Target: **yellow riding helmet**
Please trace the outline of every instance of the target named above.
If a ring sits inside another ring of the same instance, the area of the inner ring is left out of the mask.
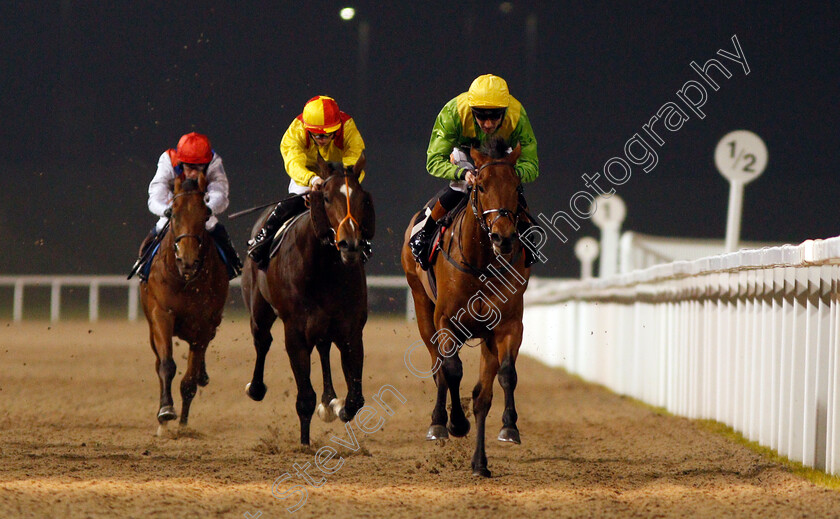
[[[507,108],[510,103],[510,96],[507,84],[505,80],[497,76],[491,74],[487,74],[477,77],[472,83],[468,92],[468,100],[470,107],[481,108]]]
[[[327,134],[338,130],[341,125],[340,113],[337,103],[333,98],[326,96],[315,96],[307,102],[303,110],[302,119],[305,127],[308,131],[319,134]]]

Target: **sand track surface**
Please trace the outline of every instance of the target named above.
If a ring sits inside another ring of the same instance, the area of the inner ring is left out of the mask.
[[[425,441],[433,401],[434,382],[414,377],[404,365],[404,352],[419,338],[414,324],[397,319],[371,319],[365,330],[364,392],[368,402],[385,420],[380,430],[366,434],[356,425],[312,420],[312,448],[300,448],[294,384],[282,340],[282,324],[275,325],[275,342],[266,367],[267,394],[263,402],[253,402],[243,394],[253,368],[254,353],[246,318],[226,318],[206,355],[210,384],[200,390],[192,406],[190,429],[167,438],[155,437],[158,385],[145,322],[0,324],[0,517],[156,518],[398,517],[614,517],[840,517],[840,493],[815,486],[745,448],[708,431],[689,420],[664,415],[523,356],[518,361],[519,384],[516,392],[522,445],[501,444],[494,439],[500,427],[503,395],[497,384],[487,432],[490,479],[472,477],[470,467],[475,435],[439,443]],[[465,347],[462,395],[469,396],[477,378],[478,352]],[[388,395],[393,415],[375,406],[371,396],[388,384],[406,399],[404,404]],[[314,467],[319,448],[336,447],[329,475]],[[177,344],[176,409],[180,410],[178,387],[188,346]],[[333,372],[340,397],[345,392],[337,355],[333,352]],[[313,386],[321,394],[320,370],[313,356]],[[427,354],[420,348],[413,353],[416,364],[426,366]],[[310,484],[294,473],[309,463]]]

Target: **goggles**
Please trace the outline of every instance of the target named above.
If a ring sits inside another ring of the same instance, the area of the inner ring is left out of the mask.
[[[478,120],[497,120],[502,118],[505,114],[506,108],[475,108],[475,107],[471,109],[474,117]]]
[[[335,135],[335,132],[334,132],[319,134],[314,133],[310,132],[311,137],[315,139],[322,140],[326,139],[331,138]]]

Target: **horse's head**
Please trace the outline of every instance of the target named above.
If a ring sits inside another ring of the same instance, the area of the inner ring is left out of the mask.
[[[521,153],[520,144],[511,152],[507,154],[508,144],[502,138],[496,137],[487,141],[480,150],[473,148],[470,152],[476,166],[476,178],[471,195],[472,210],[480,226],[489,236],[494,254],[503,255],[512,253],[514,240],[517,236],[516,224],[519,213],[519,204],[518,191],[521,182],[513,169]]]
[[[343,264],[352,264],[360,260],[363,249],[367,249],[375,231],[375,215],[371,195],[363,190],[359,183],[359,176],[365,165],[365,158],[363,153],[355,165],[346,167],[339,163],[327,163],[318,155],[319,176],[324,179],[321,189],[310,194],[311,216],[316,236],[338,248]]]
[[[206,176],[202,173],[196,179],[179,176],[175,179],[174,195],[170,220],[170,231],[174,237],[174,251],[177,267],[181,275],[188,280],[196,274],[201,266],[201,249],[205,234],[205,225],[210,215],[209,211],[204,201],[204,196],[206,188]]]

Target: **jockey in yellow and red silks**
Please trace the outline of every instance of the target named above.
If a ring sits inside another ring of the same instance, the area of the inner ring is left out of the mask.
[[[505,80],[492,74],[486,74],[475,79],[468,90],[446,103],[436,118],[427,150],[426,168],[430,174],[450,181],[449,189],[435,202],[422,225],[409,241],[409,245],[418,263],[426,270],[429,266],[429,244],[437,222],[460,202],[475,179],[475,171],[469,155],[470,147],[478,148],[491,137],[501,136],[513,147],[521,145],[521,153],[514,170],[523,184],[533,181],[539,176],[539,163],[537,155],[537,143],[530,121],[522,104],[510,94]],[[524,234],[531,222],[523,218],[520,235]],[[525,259],[528,264],[534,263],[529,254]],[[520,204],[526,208],[524,198],[520,196]]]
[[[303,195],[311,189],[318,189],[323,180],[315,173],[318,169],[317,161],[318,153],[326,162],[339,162],[349,167],[356,163],[364,150],[364,142],[353,118],[340,110],[335,100],[327,96],[315,96],[306,103],[302,113],[293,120],[283,136],[280,147],[286,171],[291,178],[289,189],[290,195]],[[292,196],[279,203],[271,213],[264,226],[248,244],[248,254],[262,270],[268,265],[268,250],[275,233],[287,219],[305,210],[305,202],[302,196]],[[365,173],[361,172],[359,182],[363,180]]]

